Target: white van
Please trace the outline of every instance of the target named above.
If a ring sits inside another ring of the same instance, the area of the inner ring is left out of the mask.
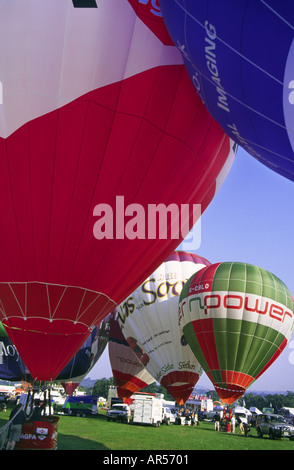
[[[234,410],[234,413],[237,419],[238,416],[242,422],[248,424],[248,419],[252,414],[249,410],[244,407],[238,406],[236,406]]]

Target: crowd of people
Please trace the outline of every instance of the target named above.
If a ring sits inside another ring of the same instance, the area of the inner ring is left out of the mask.
[[[238,428],[240,432],[240,433],[245,435],[247,437],[250,431],[250,427],[248,423],[242,421],[241,418],[233,413],[224,413],[224,417],[222,418],[219,412],[216,412],[213,419],[214,423],[215,431],[220,431],[221,427],[221,426],[226,429],[225,430],[230,432],[235,433]]]
[[[198,415],[197,411],[191,410],[187,408],[182,408],[176,413],[176,417],[175,424],[188,425],[196,426],[199,424]]]
[[[215,432],[221,430],[233,433],[239,432],[247,436],[250,431],[250,426],[245,422],[236,414],[232,413],[232,409],[228,409],[221,413],[217,410],[213,418]],[[200,421],[198,412],[184,407],[177,411],[176,416],[175,424],[195,426],[198,426]]]

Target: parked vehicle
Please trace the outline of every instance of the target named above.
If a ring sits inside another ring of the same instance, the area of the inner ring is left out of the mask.
[[[251,417],[252,414],[251,411],[250,411],[244,407],[238,406],[236,406],[234,410],[234,413],[236,417],[236,419],[238,418],[244,423],[248,424],[250,416]]]
[[[264,434],[269,435],[269,437],[273,439],[278,438],[286,437],[290,439],[290,440],[294,440],[294,426],[287,422],[287,420],[281,415],[274,414],[268,413],[270,414],[261,414],[257,416],[256,425],[257,433],[259,437],[263,437]]]
[[[142,424],[149,424],[157,427],[161,424],[163,416],[163,403],[162,394],[158,394],[161,396],[146,395],[136,396],[134,402],[135,402],[134,407],[133,423]]]
[[[175,423],[175,414],[173,413],[172,412],[170,408],[162,406],[162,422],[166,423],[164,424],[170,425],[171,423]]]
[[[217,413],[220,414],[221,418],[222,416],[223,415],[219,412],[215,410],[211,410],[213,411],[208,411],[210,412],[206,413],[206,418],[204,419],[210,420],[214,420],[214,418]]]
[[[65,401],[62,407],[63,412],[71,415],[79,417],[79,416],[84,417],[90,414],[97,414],[97,396],[89,395],[83,396],[68,396]]]
[[[114,408],[112,407],[116,404],[123,404],[124,402],[123,398],[115,397],[111,397],[110,400],[110,408]]]
[[[107,420],[110,421],[120,421],[128,423],[130,420],[131,413],[129,405],[122,403],[115,403],[112,407],[112,408],[107,411]]]
[[[204,421],[202,420],[208,419],[208,413],[205,411],[199,411],[197,412],[198,414],[198,420],[200,421]]]

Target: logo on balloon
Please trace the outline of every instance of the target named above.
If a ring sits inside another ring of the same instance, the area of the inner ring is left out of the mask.
[[[234,310],[238,310],[242,313],[244,309],[245,311],[262,315],[268,316],[273,319],[283,323],[288,320],[292,320],[293,314],[288,308],[281,304],[271,302],[271,299],[261,299],[258,297],[248,294],[236,294],[214,293],[216,294],[206,294],[202,297],[201,295],[193,297],[189,300],[189,308],[191,312],[191,303],[196,302],[198,303],[199,309],[203,311],[204,315],[208,315],[209,310],[219,309],[223,307],[225,312],[227,309]]]
[[[205,48],[205,54],[207,68],[210,74],[211,78],[211,82],[215,84],[216,88],[217,96],[217,106],[229,113],[230,113],[230,110],[227,97],[227,93],[221,83],[219,72],[217,64],[217,58],[215,50],[216,50],[216,45],[215,41],[217,37],[216,30],[214,26],[205,21],[205,27],[206,33],[205,42],[208,44]]]
[[[4,364],[3,363],[4,356],[6,358],[11,357],[15,358],[16,362],[20,361],[19,360],[19,355],[17,350],[14,345],[10,344],[6,344],[2,341],[0,341],[0,364]]]
[[[189,204],[179,204],[172,203],[167,206],[163,203],[157,204],[148,204],[147,210],[143,205],[136,203],[125,205],[124,196],[116,196],[116,201],[114,206],[104,203],[97,204],[94,208],[93,212],[93,216],[98,218],[93,227],[93,235],[97,240],[108,239],[173,239],[179,240],[179,244],[184,238],[183,249],[189,248],[194,249],[199,248],[201,239],[201,204],[193,204],[191,208]],[[189,228],[192,219],[193,225],[191,232]]]

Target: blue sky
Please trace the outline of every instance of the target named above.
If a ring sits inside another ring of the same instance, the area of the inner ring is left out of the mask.
[[[213,263],[221,261],[240,261],[254,264],[270,271],[280,278],[294,295],[294,271],[293,267],[294,251],[294,183],[280,176],[257,161],[243,150],[239,148],[233,165],[225,181],[214,199],[201,218],[201,243],[196,252]],[[247,391],[294,391],[294,334],[282,354],[274,363]],[[112,377],[112,373],[108,358],[107,349],[89,374],[90,378]],[[212,389],[212,384],[203,372],[197,386]]]

